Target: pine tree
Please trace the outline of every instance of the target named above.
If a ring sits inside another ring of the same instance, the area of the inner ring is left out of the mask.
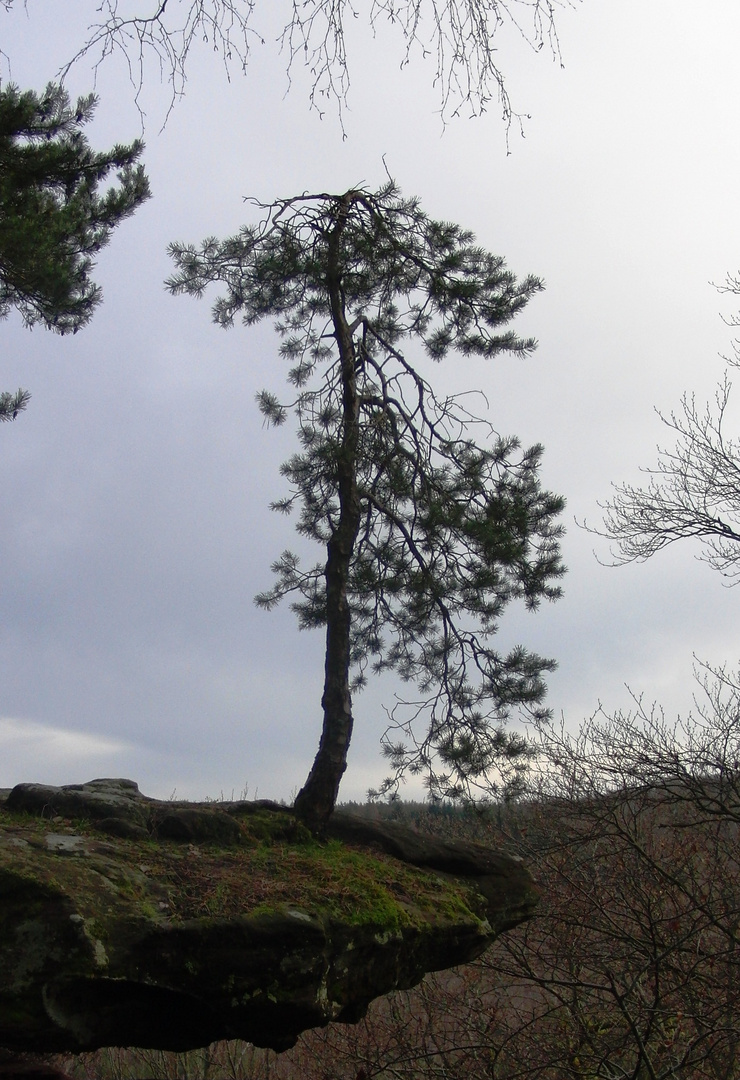
[[[20,388],[15,394],[8,392],[4,392],[0,393],[0,422],[10,421],[14,420],[19,412],[25,410],[31,395],[27,390]]]
[[[352,694],[371,672],[393,671],[420,690],[409,720],[397,721],[395,710],[384,743],[395,774],[383,786],[387,793],[406,771],[424,771],[432,794],[465,795],[496,772],[511,778],[528,753],[525,741],[504,728],[515,707],[543,717],[544,675],[555,664],[518,646],[503,656],[490,645],[506,604],[519,598],[530,608],[560,595],[559,515],[564,500],[541,489],[538,474],[542,447],[521,450],[516,438],[499,438],[488,423],[470,414],[462,397],[441,399],[402,349],[420,347],[436,362],[453,352],[492,358],[503,352],[526,356],[536,345],[503,328],[543,285],[533,276],[518,282],[500,258],[482,250],[461,227],[431,219],[391,183],[376,193],[353,189],[342,195],[302,195],[263,207],[263,221],[222,242],[170,246],[178,271],[168,282],[170,290],[199,296],[212,281],[227,288],[214,307],[214,321],[228,328],[239,314],[247,326],[271,316],[279,333],[295,396],[287,406],[267,390],[257,396],[267,422],[281,425],[293,409],[301,449],[282,466],[291,494],[271,505],[283,513],[299,507],[297,530],[325,547],[326,561],[307,569],[287,550],[274,565],[275,587],[256,598],[267,609],[289,595],[302,628],[325,627],[326,643],[323,724],[319,752],[294,808],[313,830],[320,833],[334,807],[352,732]],[[425,735],[415,734],[422,712],[428,721]],[[480,430],[488,445],[478,446],[470,431]]]
[[[49,84],[41,96],[10,84],[0,91],[0,318],[16,307],[29,327],[39,322],[58,333],[75,332],[89,321],[101,298],[101,289],[90,279],[94,255],[108,242],[112,230],[149,197],[149,185],[142,166],[137,163],[144,146],[138,139],[129,146],[117,145],[105,154],[92,151],[81,129],[92,117],[97,99],[92,95],[80,98],[73,110],[67,93],[59,85]],[[99,196],[98,185],[117,170],[118,185]]]

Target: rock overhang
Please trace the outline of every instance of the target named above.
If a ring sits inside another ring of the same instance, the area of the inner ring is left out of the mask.
[[[478,845],[443,843],[406,828],[335,814],[327,843],[317,844],[285,808],[267,802],[207,804],[163,803],[140,795],[134,781],[101,780],[64,789],[19,784],[0,811],[0,1044],[15,1050],[81,1051],[107,1045],[134,1045],[182,1051],[223,1038],[240,1038],[278,1050],[288,1049],[303,1030],[333,1021],[357,1021],[375,996],[416,984],[425,973],[469,961],[482,952],[496,935],[532,913],[537,897],[531,878],[518,862]]]

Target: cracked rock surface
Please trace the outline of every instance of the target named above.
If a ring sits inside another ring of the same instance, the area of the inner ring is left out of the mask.
[[[56,788],[26,783],[0,795],[0,1047],[16,1050],[75,1052],[113,1044],[185,1051],[220,1039],[239,1038],[281,1051],[291,1046],[303,1030],[333,1021],[356,1022],[375,996],[416,984],[426,972],[470,961],[499,934],[530,916],[538,897],[527,871],[516,861],[479,845],[445,843],[401,826],[335,813],[326,843],[318,844],[286,808],[265,801],[206,804],[164,802],[144,797],[131,779],[104,779]]]

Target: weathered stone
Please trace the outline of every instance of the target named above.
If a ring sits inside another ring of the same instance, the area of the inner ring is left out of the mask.
[[[71,817],[98,819],[122,817],[145,826],[148,818],[148,806],[152,801],[141,795],[135,781],[121,778],[106,778],[94,780],[84,784],[57,787],[30,783],[18,784],[9,793],[6,804],[9,809],[40,814],[44,817],[52,818],[56,815]]]
[[[327,835],[350,843],[360,843],[383,851],[408,864],[439,871],[454,876],[473,879],[478,890],[487,900],[487,914],[495,935],[512,928],[528,918],[532,912],[532,878],[519,861],[482,845],[469,842],[447,842],[397,823],[376,821],[341,811],[335,813],[328,824]]]
[[[151,835],[148,829],[124,818],[110,817],[100,819],[96,823],[96,827],[100,830],[113,836],[130,839],[146,839]]]
[[[153,831],[158,838],[185,841],[214,843],[227,845],[241,843],[242,831],[234,817],[220,810],[180,807],[165,811],[160,815],[152,818]]]
[[[356,1022],[375,996],[417,983],[426,972],[466,962],[480,954],[497,933],[529,916],[537,899],[531,880],[520,864],[478,845],[446,844],[402,827],[335,814],[326,845],[316,844],[286,808],[267,803],[182,804],[146,799],[131,780],[98,781],[58,789],[26,784],[13,789],[0,813],[0,1045],[14,1050],[81,1051],[107,1045],[132,1045],[184,1051],[223,1038],[241,1038],[282,1051],[292,1045],[301,1031],[336,1020]]]

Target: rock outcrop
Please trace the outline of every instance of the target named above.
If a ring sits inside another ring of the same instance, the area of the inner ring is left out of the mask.
[[[418,982],[425,973],[472,960],[500,933],[530,916],[538,897],[527,872],[516,861],[478,845],[444,843],[403,827],[335,813],[326,844],[317,844],[287,808],[266,801],[207,804],[163,802],[142,796],[133,780],[100,780],[58,788],[21,784],[0,801],[0,1046],[13,1050],[73,1052],[118,1044],[182,1051],[231,1037],[280,1050],[290,1048],[303,1030],[333,1021],[356,1022],[374,997]]]

